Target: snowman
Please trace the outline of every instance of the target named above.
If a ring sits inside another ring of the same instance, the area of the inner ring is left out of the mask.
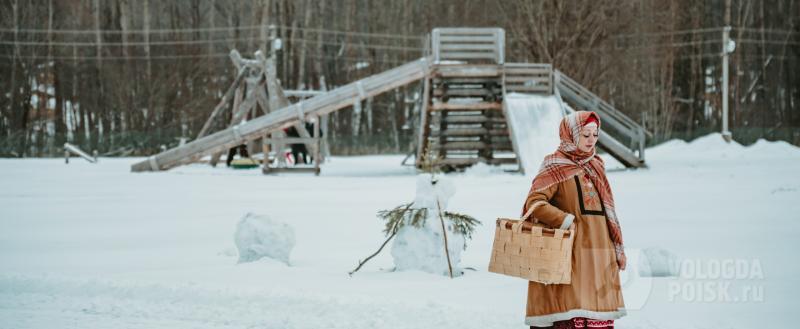
[[[410,224],[411,216],[406,216],[404,225],[399,229],[391,247],[391,253],[397,271],[418,270],[430,273],[448,276],[452,272],[452,276],[459,276],[464,273],[459,266],[461,254],[465,247],[466,240],[464,235],[456,231],[452,221],[444,217],[449,201],[455,193],[455,187],[451,180],[443,176],[435,177],[428,175],[418,175],[416,186],[416,196],[411,207],[417,209],[427,209],[427,214],[421,228]],[[445,240],[447,245],[447,251],[445,251]]]

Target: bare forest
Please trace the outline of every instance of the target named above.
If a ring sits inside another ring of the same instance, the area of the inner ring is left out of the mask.
[[[800,2],[793,0],[712,0],[704,1],[608,0],[576,1],[484,0],[442,1],[399,0],[391,1],[342,0],[331,1],[289,0],[224,1],[220,0],[0,0],[0,127],[0,157],[60,156],[64,141],[107,155],[148,155],[195,137],[237,73],[228,55],[234,49],[249,58],[258,50],[269,53],[272,35],[281,40],[282,47],[277,53],[278,77],[286,90],[328,90],[424,56],[427,50],[426,35],[435,27],[500,27],[506,29],[507,57],[510,61],[548,63],[571,76],[654,133],[648,145],[674,138],[689,139],[721,130],[721,56],[725,26],[736,46],[730,56],[730,128],[736,141],[747,144],[761,138],[786,141],[800,146]],[[408,153],[415,138],[413,105],[421,89],[416,84],[367,100],[362,111],[345,110],[331,113],[328,136],[332,154]]]

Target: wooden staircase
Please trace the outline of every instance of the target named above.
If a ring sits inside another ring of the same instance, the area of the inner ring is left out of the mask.
[[[463,168],[480,162],[490,164],[519,164],[510,136],[508,124],[503,109],[503,83],[504,33],[502,29],[462,28],[443,29],[434,29],[431,36],[433,61],[429,76],[424,81],[423,105],[416,159],[417,168],[422,166],[424,156],[433,153],[437,158],[437,165],[446,170]]]
[[[476,65],[458,64],[439,64],[432,67],[430,76],[424,82],[429,85],[429,101],[422,114],[423,126],[428,132],[420,138],[425,147],[419,149],[421,153],[428,145],[439,158],[438,164],[446,169],[456,169],[482,162],[490,164],[517,164],[518,162],[510,139],[509,128],[503,109],[502,68],[495,64]],[[417,162],[419,166],[424,152],[417,155]]]

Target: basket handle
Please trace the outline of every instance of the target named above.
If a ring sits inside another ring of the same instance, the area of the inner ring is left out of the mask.
[[[524,221],[516,221],[516,222],[512,224],[512,232],[517,233],[521,233],[522,231]]]
[[[533,212],[537,207],[538,206],[535,202],[534,205],[531,206],[523,216],[521,219],[521,221],[525,221],[530,217],[532,217]],[[538,219],[534,217],[533,218],[533,224],[538,223]]]

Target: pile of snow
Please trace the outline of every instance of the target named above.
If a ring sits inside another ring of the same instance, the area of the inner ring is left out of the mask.
[[[562,111],[559,103],[555,96],[541,96],[513,93],[506,96],[504,100],[506,104],[507,112],[513,133],[518,145],[519,154],[525,173],[534,174],[538,171],[544,157],[557,149],[560,143],[559,132],[559,126],[563,117]]]
[[[768,141],[764,139],[758,139],[755,143],[746,147],[746,153],[751,155],[756,154],[775,157],[779,157],[787,155],[800,156],[800,147],[791,144],[785,141]]]
[[[295,236],[293,228],[287,224],[275,221],[264,215],[259,215],[248,213],[238,223],[235,235],[235,243],[239,252],[239,263],[250,262],[266,257],[281,261],[289,265],[289,260],[290,254],[295,244]]]
[[[648,162],[676,161],[717,160],[738,160],[780,158],[790,157],[791,158],[800,157],[800,148],[784,141],[769,141],[762,139],[751,145],[745,146],[735,141],[726,142],[720,133],[712,133],[697,138],[687,143],[682,140],[674,139],[650,148],[645,153]]]
[[[418,270],[434,274],[449,275],[448,259],[444,247],[444,237],[442,233],[442,224],[439,214],[439,210],[443,214],[447,207],[449,201],[455,193],[455,187],[451,180],[442,176],[437,177],[433,184],[429,175],[418,175],[417,180],[416,196],[412,208],[418,209],[427,208],[427,216],[422,227],[414,227],[410,222],[411,218],[406,218],[406,224],[398,231],[392,246],[391,253],[397,270]],[[455,231],[451,221],[445,219],[448,253],[454,276],[462,275],[462,271],[459,266],[461,259],[461,252],[465,247],[465,237]]]
[[[679,272],[679,266],[678,257],[673,253],[667,250],[660,248],[651,247],[642,250],[638,263],[638,275],[644,277],[660,277],[677,276]]]

